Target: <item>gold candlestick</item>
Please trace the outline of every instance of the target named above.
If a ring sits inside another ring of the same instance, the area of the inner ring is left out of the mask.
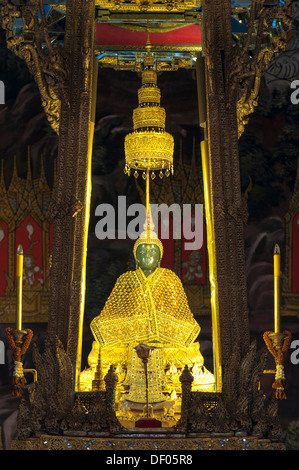
[[[136,352],[138,357],[142,360],[144,368],[145,376],[146,390],[146,414],[145,418],[142,418],[135,422],[135,428],[148,427],[161,427],[161,421],[149,416],[149,394],[148,371],[148,364],[149,358],[154,350],[157,349],[156,347],[141,343],[134,348]]]
[[[20,331],[21,329],[22,331],[22,297],[23,275],[23,250],[21,245],[19,245],[17,251],[16,277],[16,281],[17,301],[17,316],[16,329]]]
[[[274,250],[273,261],[274,259],[274,329],[275,333],[279,333],[280,331],[280,249],[278,245],[279,244],[276,244]]]

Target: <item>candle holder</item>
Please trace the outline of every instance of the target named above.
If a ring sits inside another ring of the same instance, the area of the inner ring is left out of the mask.
[[[6,337],[10,348],[13,354],[14,360],[14,367],[13,378],[10,384],[14,385],[14,389],[12,393],[15,396],[21,396],[23,392],[22,388],[27,382],[24,376],[23,365],[21,360],[22,356],[27,350],[30,344],[33,334],[32,330],[28,329],[21,330],[10,328],[6,328],[5,331]]]
[[[275,359],[276,368],[275,380],[272,386],[276,391],[275,395],[277,399],[287,399],[285,391],[286,385],[283,362],[284,362],[285,356],[290,344],[291,338],[291,333],[286,330],[282,332],[274,332],[268,331],[264,333],[263,338],[269,351]]]

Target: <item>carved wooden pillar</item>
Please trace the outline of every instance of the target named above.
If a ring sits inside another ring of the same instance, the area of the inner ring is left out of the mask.
[[[239,344],[241,357],[248,351],[249,343],[249,329],[247,299],[247,291],[245,269],[245,258],[243,240],[243,228],[246,212],[243,208],[241,195],[239,162],[236,99],[229,100],[227,94],[227,77],[232,41],[231,18],[231,5],[230,0],[205,0],[203,4],[204,32],[204,49],[206,69],[207,118],[206,127],[206,136],[209,148],[207,165],[209,177],[211,212],[211,227],[213,235],[212,252],[213,271],[216,283],[215,293],[215,302],[219,323],[219,331],[221,347],[222,365],[228,360],[236,343]]]
[[[65,89],[65,98],[61,103],[59,137],[59,145],[57,167],[57,181],[55,203],[53,208],[55,217],[53,243],[48,329],[49,335],[58,335],[73,364],[76,359],[83,313],[85,282],[85,270],[87,233],[90,199],[90,173],[91,151],[94,119],[94,107],[92,103],[96,65],[94,59],[95,2],[83,0],[68,0],[66,12],[65,49],[67,56],[67,65],[69,72],[69,79]]]

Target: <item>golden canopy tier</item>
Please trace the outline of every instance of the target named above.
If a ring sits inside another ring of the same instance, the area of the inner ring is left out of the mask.
[[[165,126],[165,120],[166,116],[165,109],[157,106],[144,106],[135,109],[133,113],[134,129],[135,130],[146,127],[149,128],[155,128],[160,129],[162,133]]]
[[[125,141],[125,173],[130,174],[131,168],[135,171],[133,176],[138,177],[138,171],[143,171],[145,176],[146,170],[160,170],[160,176],[163,177],[163,170],[167,176],[173,171],[173,161],[174,141],[172,136],[165,131],[165,126],[166,114],[165,109],[160,106],[161,93],[157,85],[157,74],[154,68],[154,58],[149,51],[150,47],[148,43],[148,53],[144,60],[144,69],[142,73],[142,85],[138,92],[138,96],[139,106],[133,112],[133,127],[134,131],[126,136]],[[151,176],[154,177],[154,172]]]

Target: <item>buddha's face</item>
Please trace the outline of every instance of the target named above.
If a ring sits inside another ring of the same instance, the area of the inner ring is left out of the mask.
[[[155,244],[144,244],[146,243],[139,245],[136,252],[136,259],[140,268],[143,270],[152,270],[156,268],[157,267],[160,260],[160,251],[159,247]]]

